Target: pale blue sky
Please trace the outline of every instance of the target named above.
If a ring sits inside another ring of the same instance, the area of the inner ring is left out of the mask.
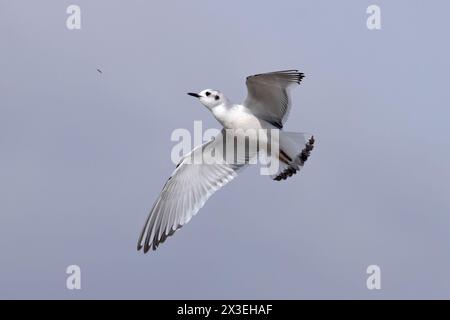
[[[247,1],[14,1],[0,0],[0,298],[291,298],[450,298],[450,119],[448,19],[448,1]],[[185,93],[211,87],[221,90],[236,102],[245,98],[245,77],[251,74],[290,68],[298,68],[307,76],[293,93],[294,105],[285,129],[315,133],[316,147],[302,173],[280,184],[258,174],[257,168],[250,168],[211,199],[193,220],[152,254],[145,255],[135,250],[137,239],[146,215],[172,170],[170,133],[177,128],[193,128],[193,120],[202,120],[205,127],[219,127],[207,110]],[[78,264],[82,271],[82,291],[68,291],[65,287],[67,265]],[[373,263],[382,267],[382,290],[367,291],[365,268]],[[82,30],[68,31],[65,25],[67,5],[78,4],[82,11]],[[382,31],[369,31],[366,27],[366,7],[378,3],[382,13]]]

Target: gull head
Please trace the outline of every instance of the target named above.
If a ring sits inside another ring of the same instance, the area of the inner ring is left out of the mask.
[[[188,95],[198,98],[201,103],[209,109],[211,109],[224,103],[227,101],[226,97],[219,91],[211,89],[206,89],[198,93],[188,93]]]

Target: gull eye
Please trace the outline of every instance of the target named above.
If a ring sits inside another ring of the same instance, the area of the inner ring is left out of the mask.
[[[210,92],[206,92],[205,94],[207,97],[211,95],[211,93]]]
[[[215,100],[219,100],[220,98],[217,94],[215,97]]]

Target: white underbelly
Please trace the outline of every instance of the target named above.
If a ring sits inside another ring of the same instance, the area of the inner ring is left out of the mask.
[[[244,111],[238,110],[231,110],[224,115],[223,119],[223,124],[226,129],[262,129],[263,125],[259,119],[253,115]]]
[[[241,105],[232,109],[224,110],[226,109],[216,108],[213,112],[218,121],[228,130],[232,130],[234,135],[249,139],[254,143],[256,142],[259,146],[259,149],[265,149],[270,145],[277,149],[278,147],[278,137],[274,141],[271,134],[268,136],[270,130],[275,129],[278,131],[274,126],[267,122],[258,118],[245,110]],[[246,141],[241,139],[239,140]]]
[[[258,119],[255,117],[251,115],[241,115],[243,116],[235,117],[229,117],[231,118],[225,120],[225,127],[231,129],[245,129],[243,130],[252,129],[261,129],[262,127]]]

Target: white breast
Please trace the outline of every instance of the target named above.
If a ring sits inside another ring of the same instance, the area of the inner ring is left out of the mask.
[[[230,108],[223,106],[219,106],[215,107],[212,111],[214,115],[221,124],[227,129],[259,129],[263,127],[259,119],[250,113],[246,111],[245,107],[241,105],[234,105]]]

